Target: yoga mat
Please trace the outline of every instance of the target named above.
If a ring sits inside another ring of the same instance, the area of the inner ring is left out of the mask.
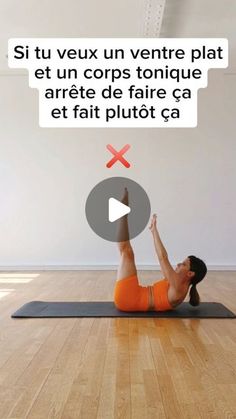
[[[127,317],[144,318],[148,317],[153,318],[229,318],[236,318],[236,315],[224,306],[223,304],[214,302],[202,302],[199,306],[195,307],[186,302],[183,303],[173,310],[161,312],[152,311],[144,312],[124,312],[117,310],[113,302],[53,302],[33,301],[24,305],[11,316],[13,318],[29,318],[56,317]]]

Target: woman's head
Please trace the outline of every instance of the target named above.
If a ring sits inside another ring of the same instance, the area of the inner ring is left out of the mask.
[[[200,259],[195,256],[191,255],[186,258],[183,262],[177,264],[176,271],[182,280],[187,283],[191,287],[190,292],[190,298],[189,303],[194,306],[199,305],[200,301],[200,298],[196,288],[196,286],[205,276],[207,272],[207,268],[204,262]]]
[[[200,259],[195,256],[192,255],[187,258],[189,261],[190,266],[190,270],[193,274],[191,278],[190,285],[191,286],[190,293],[190,298],[189,303],[194,306],[198,306],[200,302],[200,298],[196,288],[196,286],[205,276],[207,272],[207,268],[205,263]]]

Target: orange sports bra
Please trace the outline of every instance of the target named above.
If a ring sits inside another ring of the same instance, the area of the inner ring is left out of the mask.
[[[168,297],[169,281],[166,279],[164,279],[154,283],[152,286],[148,286],[149,292],[149,310],[151,310],[164,311],[173,309],[173,307],[170,303],[168,299]]]

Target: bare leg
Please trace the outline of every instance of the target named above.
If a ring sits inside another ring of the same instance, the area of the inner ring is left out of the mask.
[[[129,276],[137,275],[133,250],[129,240],[128,221],[128,214],[120,219],[120,222],[118,234],[118,247],[120,251],[121,258],[119,268],[118,266],[117,280],[123,279]],[[125,192],[122,201],[125,205],[128,205],[128,192],[125,187]],[[121,240],[125,238],[125,241],[121,241]]]

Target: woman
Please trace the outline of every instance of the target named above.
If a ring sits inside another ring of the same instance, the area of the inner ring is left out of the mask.
[[[194,306],[199,305],[200,299],[196,286],[205,276],[207,272],[207,268],[204,262],[200,259],[194,256],[189,256],[182,262],[178,264],[175,271],[169,262],[167,253],[161,241],[157,228],[157,218],[154,214],[150,226],[150,230],[153,236],[155,249],[158,257],[161,269],[165,279],[156,282],[152,285],[147,287],[139,285],[133,251],[129,240],[121,241],[122,236],[128,238],[128,220],[126,215],[120,219],[120,226],[118,238],[118,245],[121,255],[121,259],[118,271],[118,277],[114,292],[114,303],[119,310],[126,311],[145,311],[149,310],[160,311],[172,310],[182,303],[186,296],[190,287],[190,298],[189,303]],[[125,187],[125,193],[122,202],[128,206],[128,192]]]

